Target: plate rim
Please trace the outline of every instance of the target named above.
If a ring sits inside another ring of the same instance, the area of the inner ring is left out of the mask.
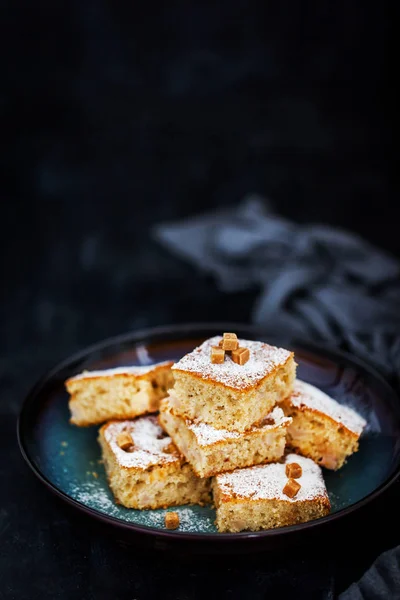
[[[28,391],[19,410],[16,429],[19,449],[25,462],[33,473],[46,488],[69,505],[96,520],[125,532],[149,535],[164,540],[211,542],[221,544],[235,541],[262,540],[302,533],[302,531],[318,529],[348,516],[374,501],[393,485],[400,476],[400,461],[390,476],[370,493],[353,504],[328,515],[308,522],[263,531],[231,533],[207,532],[206,533],[165,530],[129,522],[107,514],[86,505],[70,496],[44,475],[31,456],[26,446],[24,421],[29,407],[34,403],[39,392],[45,383],[53,378],[56,373],[69,365],[107,347],[130,342],[134,343],[153,336],[177,333],[182,334],[187,333],[194,334],[208,329],[225,330],[230,328],[271,337],[271,342],[280,336],[276,334],[270,334],[265,326],[259,326],[247,323],[210,321],[163,325],[134,330],[105,338],[70,355],[47,369]],[[292,339],[291,344],[323,351],[326,357],[340,356],[374,377],[386,390],[394,409],[398,414],[400,423],[400,399],[395,390],[380,372],[372,365],[357,356],[323,342],[303,341]]]

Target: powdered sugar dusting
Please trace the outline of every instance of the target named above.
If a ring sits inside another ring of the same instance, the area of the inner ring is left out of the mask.
[[[254,386],[277,367],[284,365],[292,353],[282,348],[278,348],[259,341],[239,340],[239,345],[250,350],[250,359],[243,365],[235,364],[230,356],[226,353],[224,363],[220,364],[211,363],[210,355],[212,346],[217,346],[221,340],[222,336],[216,336],[207,340],[201,345],[185,356],[172,367],[171,369],[194,373],[205,380],[211,380],[232,388],[240,390]]]
[[[232,439],[244,438],[248,435],[256,432],[262,434],[269,430],[278,428],[283,425],[288,425],[292,419],[285,416],[281,408],[275,407],[272,411],[266,418],[271,421],[259,426],[253,426],[250,430],[243,432],[232,431],[221,429],[217,429],[210,425],[203,422],[198,422],[198,423],[186,420],[186,424],[196,437],[199,445],[204,446],[211,445],[217,442]]]
[[[298,379],[296,379],[294,386],[294,390],[290,400],[293,406],[301,408],[303,406],[320,412],[325,414],[359,436],[366,425],[366,420],[351,408],[346,406],[342,405],[314,386]]]
[[[165,530],[165,516],[167,512],[176,512],[179,517],[179,526],[174,532],[199,532],[199,514],[193,510],[193,507],[177,507],[173,506],[169,509],[160,511],[147,511],[146,520],[146,524],[161,529]],[[209,515],[201,517],[203,521],[202,525],[206,528],[206,531],[214,531],[215,529],[214,525],[215,515],[211,516]]]
[[[163,509],[147,510],[128,509],[120,505],[116,504],[112,495],[108,488],[102,487],[98,480],[97,481],[81,483],[75,486],[70,490],[71,496],[79,502],[83,504],[108,515],[126,522],[158,529],[165,530],[165,515],[167,511]],[[186,506],[182,507],[172,507],[168,509],[178,513],[180,522],[179,527],[176,531],[177,533],[184,532],[196,533],[215,532],[215,513],[210,507]]]
[[[104,436],[115,455],[117,460],[121,466],[145,469],[151,466],[179,461],[180,459],[178,454],[170,454],[165,451],[172,441],[171,438],[165,435],[155,416],[146,416],[137,419],[111,423],[105,428]],[[122,432],[127,432],[131,435],[134,445],[134,450],[131,452],[124,451],[118,446],[117,441],[118,435]]]
[[[239,497],[252,500],[265,499],[272,499],[283,500],[294,503],[300,501],[311,500],[322,496],[328,499],[321,468],[310,459],[294,454],[288,454],[283,463],[273,463],[235,470],[233,472],[217,475],[216,480],[218,486],[223,494],[229,497]],[[283,489],[287,482],[288,478],[285,471],[285,464],[295,462],[302,467],[302,476],[296,480],[302,486],[294,498],[290,498],[283,493]]]
[[[97,482],[87,482],[73,488],[72,488],[71,493],[72,497],[78,501],[92,508],[92,507],[103,512],[116,517],[119,515],[119,508],[111,494],[108,490],[101,488]]]
[[[161,366],[167,366],[173,364],[169,361],[162,361],[164,362],[156,363],[151,365],[139,366],[126,366],[103,370],[85,371],[69,379],[71,381],[82,379],[87,379],[101,377],[112,377],[118,375],[124,374],[140,376],[147,374],[151,372],[157,368]]]

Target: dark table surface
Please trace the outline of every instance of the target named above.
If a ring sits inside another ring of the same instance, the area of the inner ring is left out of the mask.
[[[27,245],[23,264],[15,264],[12,254],[8,261],[20,286],[11,287],[3,302],[5,307],[2,320],[1,399],[0,439],[2,456],[1,559],[1,582],[0,597],[31,600],[49,598],[143,598],[164,597],[174,599],[214,597],[225,598],[265,598],[268,593],[285,597],[303,590],[306,597],[324,598],[329,590],[340,591],[359,577],[380,552],[400,542],[399,532],[393,527],[393,517],[400,498],[399,485],[378,502],[344,533],[339,547],[337,536],[319,539],[315,545],[250,557],[242,556],[213,559],[148,552],[141,547],[130,547],[83,523],[37,481],[22,460],[16,442],[16,419],[25,394],[38,377],[57,361],[88,344],[110,335],[147,326],[196,320],[223,319],[247,321],[255,292],[225,296],[216,290],[214,283],[163,252],[149,239],[142,244],[142,254],[134,250],[135,241],[128,237],[123,249],[118,247],[118,239],[111,241],[114,225],[111,214],[94,217],[94,239],[98,245],[94,264],[88,267],[83,259],[87,251],[83,217],[76,223],[75,215],[65,216],[63,231],[52,242],[52,251],[41,254],[30,253]],[[39,244],[44,244],[45,229],[41,229]],[[124,232],[125,222],[118,224],[119,233]]]
[[[380,552],[400,542],[393,520],[399,501],[399,485],[367,512],[337,548],[337,539],[322,539],[318,545],[269,555],[212,560],[150,553],[126,546],[81,522],[45,490],[24,465],[16,442],[16,421],[25,393],[44,371],[73,352],[110,335],[153,325],[212,320],[249,321],[256,290],[226,296],[217,290],[212,280],[172,257],[150,240],[149,229],[153,223],[215,207],[236,204],[248,191],[270,196],[279,212],[301,222],[322,221],[353,229],[400,256],[398,229],[387,167],[391,110],[385,95],[385,39],[390,29],[384,3],[353,4],[344,10],[320,3],[314,12],[265,6],[265,2],[232,2],[197,9],[183,6],[154,11],[148,4],[138,9],[128,2],[9,3],[0,24],[2,52],[1,120],[1,271],[0,432],[2,496],[0,507],[0,598],[21,600],[123,598],[202,598],[331,597],[359,578]]]

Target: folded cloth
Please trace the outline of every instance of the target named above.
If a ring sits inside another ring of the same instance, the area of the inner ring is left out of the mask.
[[[357,583],[353,583],[346,591],[339,595],[339,600],[383,600],[400,598],[400,545],[394,548],[381,554],[373,564]]]
[[[239,206],[191,218],[180,222],[157,225],[153,232],[156,239],[173,252],[214,276],[219,289],[228,293],[254,288],[260,290],[253,309],[252,318],[255,323],[265,325],[269,331],[305,340],[325,341],[349,350],[372,363],[399,387],[400,380],[400,264],[395,259],[354,234],[324,225],[299,225],[274,214],[266,200],[254,195],[245,198]]]

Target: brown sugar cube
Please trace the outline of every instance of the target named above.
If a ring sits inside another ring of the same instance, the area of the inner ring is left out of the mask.
[[[250,353],[248,348],[239,347],[238,349],[232,351],[231,357],[234,362],[240,365],[244,365],[249,359],[250,357]]]
[[[167,529],[176,529],[178,528],[180,523],[179,516],[176,512],[167,512],[165,516],[165,525]]]
[[[225,351],[232,351],[237,349],[239,345],[238,340],[236,334],[232,333],[224,333],[223,335],[223,339],[221,340],[220,345]]]
[[[286,477],[296,479],[302,476],[302,469],[300,465],[296,463],[287,463],[286,466]]]
[[[227,332],[223,333],[223,339],[228,339],[237,340],[237,335],[234,333],[225,333]]]
[[[283,493],[289,497],[294,498],[297,494],[301,487],[301,485],[294,479],[290,478],[283,489]]]
[[[211,362],[215,364],[221,364],[224,362],[225,356],[225,350],[220,347],[216,346],[212,346],[211,349]]]
[[[132,438],[130,434],[126,432],[122,432],[118,435],[117,439],[117,443],[119,447],[123,450],[127,451],[133,448],[133,443]]]

